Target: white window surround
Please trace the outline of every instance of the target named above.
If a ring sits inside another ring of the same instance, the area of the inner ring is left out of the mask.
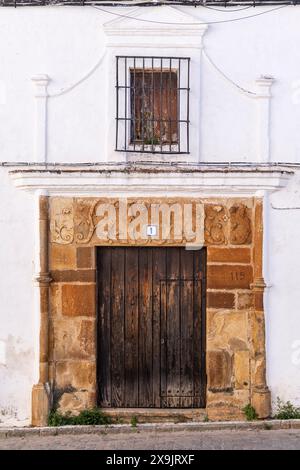
[[[159,161],[163,162],[178,161],[187,161],[193,163],[199,162],[200,146],[200,102],[199,98],[202,38],[208,26],[199,23],[199,19],[178,10],[174,7],[165,6],[163,10],[155,8],[151,9],[135,8],[128,14],[129,18],[117,18],[104,24],[104,29],[107,39],[107,54],[106,58],[108,79],[107,84],[107,127],[108,133],[106,141],[106,149],[107,161],[115,162],[140,161]],[[115,151],[114,147],[116,130],[115,118],[116,114],[116,92],[115,88],[116,76],[116,56],[141,56],[190,57],[190,99],[189,117],[190,121],[189,134],[189,147],[190,153],[186,155],[166,154],[147,154]],[[176,23],[176,25],[158,24],[165,21],[171,23]],[[140,20],[144,18],[149,22],[136,20],[137,16]]]

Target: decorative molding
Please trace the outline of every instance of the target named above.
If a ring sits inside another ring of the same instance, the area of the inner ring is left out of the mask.
[[[159,197],[163,196],[218,195],[233,195],[260,196],[266,191],[274,191],[284,188],[293,175],[293,171],[283,170],[271,166],[267,169],[252,166],[240,168],[232,166],[197,167],[166,165],[162,168],[158,165],[140,166],[130,167],[120,164],[112,166],[104,165],[87,169],[83,167],[63,168],[56,169],[49,166],[37,168],[33,166],[25,168],[13,169],[10,173],[16,187],[27,191],[47,190],[50,195],[87,196],[112,197],[143,196],[147,195]],[[64,237],[70,238],[72,230],[63,222],[68,214],[64,211],[60,214],[61,222],[53,231],[58,235],[64,231]]]
[[[164,6],[164,14],[162,17],[160,9],[154,8],[145,10],[140,8],[136,8],[129,13],[126,18],[119,18],[106,22],[103,27],[108,40],[107,41],[107,46],[116,46],[120,40],[119,38],[124,36],[128,38],[127,40],[130,45],[134,44],[138,47],[144,47],[144,42],[149,43],[149,36],[159,38],[159,43],[165,43],[168,37],[171,38],[170,47],[181,47],[182,43],[197,42],[201,39],[208,27],[201,20],[179,10],[175,7],[169,6]],[[144,15],[146,21],[136,21],[137,18],[141,19]],[[182,36],[186,38],[182,42]],[[163,18],[166,18],[165,23]]]
[[[274,78],[270,76],[260,76],[256,81],[256,86],[257,92],[255,96],[257,100],[257,147],[258,145],[257,152],[258,158],[260,162],[270,162],[270,108],[271,92],[271,88],[274,82]]]
[[[39,274],[35,275],[34,280],[37,283],[41,286],[43,287],[43,286],[47,287],[52,281],[52,279],[49,272],[40,272]]]
[[[209,204],[205,206],[205,239],[207,243],[216,244],[227,244],[226,229],[228,219],[225,207],[220,205]]]
[[[54,207],[51,203],[50,210],[50,226],[51,242],[63,244],[71,244],[74,240],[74,228],[73,207],[72,200],[63,202],[63,204],[58,206],[58,208],[56,204]]]
[[[75,241],[78,243],[88,243],[91,239],[95,229],[95,226],[93,222],[93,218],[95,207],[98,201],[87,201],[84,199],[80,200],[80,199],[76,201],[74,213],[74,221]]]
[[[251,243],[251,220],[248,214],[249,209],[243,204],[237,204],[239,205],[234,205],[229,209],[230,215],[230,227],[231,225],[230,234],[230,244],[237,245]]]
[[[34,85],[35,109],[35,134],[34,141],[35,143],[34,148],[35,158],[36,162],[47,163],[47,107],[48,91],[47,89],[50,79],[47,74],[40,74],[32,77],[31,79]]]
[[[267,286],[265,282],[263,277],[259,277],[261,278],[256,278],[250,286],[251,289],[254,290],[258,291],[263,292],[264,290]]]

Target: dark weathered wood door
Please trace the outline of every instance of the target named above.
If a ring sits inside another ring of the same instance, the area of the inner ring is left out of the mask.
[[[182,248],[98,247],[97,257],[98,279],[98,347],[97,362],[98,402],[101,407],[151,407],[164,408],[205,407],[205,250],[189,251]]]

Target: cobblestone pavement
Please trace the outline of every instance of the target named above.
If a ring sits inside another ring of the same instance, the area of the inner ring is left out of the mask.
[[[100,449],[107,450],[183,450],[210,449],[215,450],[236,449],[300,449],[300,429],[289,430],[265,430],[213,431],[147,432],[147,431],[124,434],[91,434],[74,435],[42,436],[10,437],[0,439],[0,449],[46,449],[82,450],[87,449],[96,450]]]

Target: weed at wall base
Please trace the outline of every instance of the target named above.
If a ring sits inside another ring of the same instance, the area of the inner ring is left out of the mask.
[[[247,404],[242,410],[244,413],[247,421],[251,421],[256,420],[258,419],[258,415],[255,409],[251,404]]]
[[[276,405],[277,405],[276,413],[274,416],[275,419],[287,420],[290,419],[300,419],[300,407],[297,407],[290,402],[291,401],[283,402],[278,396],[277,399]]]
[[[112,421],[110,417],[106,415],[98,408],[90,409],[83,410],[76,416],[71,415],[71,411],[62,415],[59,411],[51,411],[49,415],[48,425],[52,427],[70,425],[106,425],[111,424]]]

